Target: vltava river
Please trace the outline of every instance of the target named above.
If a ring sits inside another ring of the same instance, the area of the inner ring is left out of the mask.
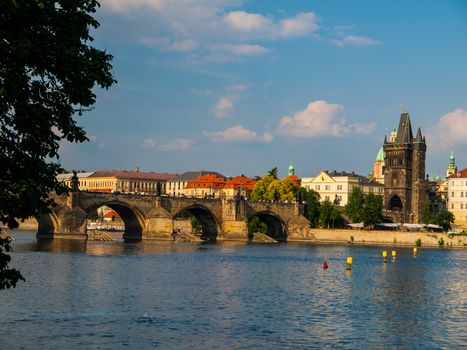
[[[12,265],[20,270],[27,280],[15,289],[1,292],[0,349],[116,349],[123,348],[146,349],[150,348],[173,349],[348,349],[383,348],[454,349],[467,347],[467,250],[420,249],[415,259],[409,249],[399,248],[397,261],[383,264],[379,247],[294,245],[290,243],[271,245],[152,243],[37,241],[34,234],[16,231]],[[354,257],[352,273],[346,272],[345,260],[348,255]],[[324,271],[321,264],[326,258],[330,268]]]

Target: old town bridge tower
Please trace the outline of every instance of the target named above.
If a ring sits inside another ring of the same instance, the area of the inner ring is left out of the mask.
[[[429,201],[428,192],[428,184],[425,178],[425,169],[426,147],[425,137],[422,134],[419,127],[415,139],[413,136],[409,113],[403,113],[401,115],[397,134],[388,141],[385,136],[383,148],[385,155],[384,184],[384,205],[386,212],[394,221],[410,223],[421,223],[421,213],[423,206]]]

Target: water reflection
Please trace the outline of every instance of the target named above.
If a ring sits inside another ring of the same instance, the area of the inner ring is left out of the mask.
[[[5,291],[5,298],[11,302],[4,304],[0,321],[0,336],[14,347],[31,348],[152,348],[253,348],[258,349],[291,348],[460,348],[466,345],[465,327],[467,323],[466,297],[467,293],[466,251],[421,249],[415,260],[409,249],[399,249],[397,262],[382,263],[381,248],[338,246],[231,244],[191,244],[167,242],[92,242],[57,240],[37,241],[34,237],[19,233],[12,262],[26,275],[27,282],[13,291]],[[352,272],[346,271],[346,256],[353,256]],[[321,267],[324,259],[330,265],[326,271]]]

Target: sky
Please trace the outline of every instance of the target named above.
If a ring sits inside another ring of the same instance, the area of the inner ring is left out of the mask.
[[[427,141],[426,170],[432,176],[445,173],[451,149],[455,152],[458,168],[467,167],[467,2],[462,0],[315,1],[229,0],[100,0],[101,6],[95,15],[101,25],[93,34],[93,45],[113,54],[113,75],[118,82],[108,90],[96,89],[97,101],[95,108],[77,119],[87,132],[90,142],[83,144],[62,143],[60,160],[65,168],[78,170],[121,169],[177,173],[200,169],[217,171],[227,176],[244,175],[262,175],[277,166],[282,177],[292,162],[299,177],[314,176],[322,170],[354,171],[364,176],[372,171],[373,162],[386,134],[397,127],[401,112],[410,112],[414,134],[419,126]]]

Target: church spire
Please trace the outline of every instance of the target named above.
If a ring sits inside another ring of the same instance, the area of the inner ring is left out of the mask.
[[[401,144],[408,144],[412,142],[413,138],[413,134],[411,126],[410,117],[408,113],[402,113],[400,119],[399,127],[398,130],[397,134],[396,143]]]
[[[416,138],[415,136],[414,142],[421,143],[423,142],[423,139],[420,127],[419,127],[417,131]]]

